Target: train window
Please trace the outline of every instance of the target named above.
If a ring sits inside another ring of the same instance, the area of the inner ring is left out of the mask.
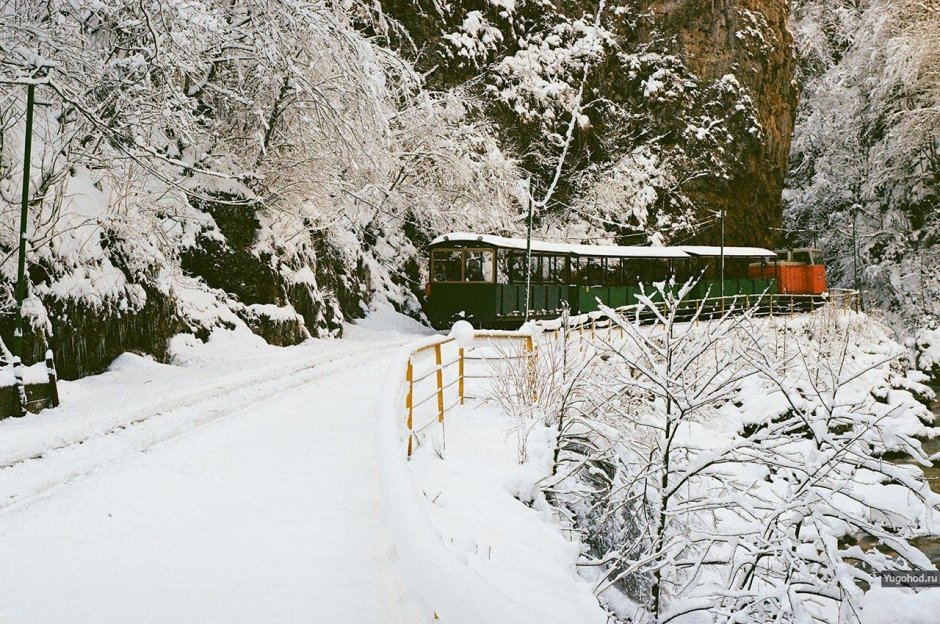
[[[614,286],[623,284],[622,271],[622,260],[619,258],[604,258],[605,272],[605,277],[604,284]]]
[[[504,250],[497,250],[497,268],[496,281],[501,284],[505,284],[509,283],[509,253]]]
[[[464,281],[471,282],[493,282],[493,252],[488,250],[469,250],[465,252]]]
[[[541,256],[536,255],[532,255],[531,260],[531,270],[530,279],[532,283],[539,283],[541,280],[541,266],[543,259]],[[525,279],[525,275],[523,275],[523,282]]]
[[[531,283],[566,283],[566,265],[564,256],[552,256],[537,254],[533,254],[531,261]],[[524,283],[526,279],[525,269],[525,253],[517,252],[508,255],[507,266],[508,280],[513,283]]]
[[[635,259],[622,258],[621,261],[620,281],[617,285],[635,285],[637,282],[641,268],[640,264],[641,260]]]
[[[605,277],[604,258],[583,258],[581,261],[581,283],[584,285],[590,285],[592,286],[604,284]]]
[[[805,250],[794,250],[792,254],[792,259],[793,261],[805,264],[812,264],[812,257],[809,251]]]
[[[669,261],[664,259],[649,259],[648,279],[650,283],[664,281],[671,275]]]
[[[432,277],[434,282],[458,282],[462,281],[462,252],[455,250],[435,250],[432,255]]]
[[[509,281],[513,283],[525,283],[525,255],[518,253],[510,253],[508,257],[508,269]]]
[[[535,272],[536,266],[533,262],[532,268],[533,276],[533,282],[537,279],[544,284],[556,284],[562,282],[562,275],[564,268],[564,259],[557,256],[541,256],[541,270],[536,274]]]

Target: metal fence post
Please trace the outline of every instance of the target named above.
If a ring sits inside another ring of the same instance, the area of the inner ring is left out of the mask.
[[[435,347],[436,374],[438,406],[438,420],[440,423],[444,423],[444,398],[443,379],[442,356],[441,344],[439,342]]]
[[[27,398],[22,369],[24,335],[23,318],[23,303],[26,296],[26,278],[25,274],[28,210],[29,202],[30,162],[32,148],[33,116],[35,84],[30,82],[27,87],[27,91],[22,186],[19,232],[17,279],[15,289],[15,326],[12,345],[13,365],[19,403],[19,416],[24,416],[27,411]]]
[[[464,348],[459,348],[459,360],[458,369],[459,378],[458,382],[459,400],[460,405],[464,404],[465,395],[464,378],[464,367],[465,365]]]
[[[413,364],[409,358],[407,366],[406,379],[408,386],[408,391],[406,399],[407,417],[406,425],[408,430],[408,435],[407,456],[410,458],[413,452],[413,392],[414,388],[413,379]]]

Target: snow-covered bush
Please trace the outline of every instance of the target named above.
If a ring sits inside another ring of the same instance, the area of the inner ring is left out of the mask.
[[[570,340],[569,313],[567,307],[563,309],[559,331],[542,340],[536,332],[531,342],[531,351],[527,343],[500,349],[500,357],[491,360],[492,378],[490,395],[512,420],[517,442],[518,459],[521,464],[526,461],[529,435],[536,427],[545,426],[557,433],[564,430],[572,418],[584,412],[590,402],[588,379],[592,378],[591,368],[596,364],[592,354]]]
[[[654,298],[641,298],[642,305],[658,318],[653,326],[639,326],[611,310],[604,310],[623,330],[625,338],[601,334],[590,376],[590,409],[562,434],[556,475],[544,484],[549,499],[562,509],[589,548],[582,570],[596,582],[596,593],[627,622],[857,621],[865,589],[878,583],[876,572],[893,569],[933,569],[927,557],[907,542],[911,537],[938,533],[940,502],[914,466],[897,466],[880,459],[887,452],[910,454],[914,462],[927,462],[914,435],[925,433],[929,413],[903,387],[891,362],[905,352],[868,318],[850,313],[839,317],[826,310],[805,317],[760,319],[739,311],[712,322],[678,322],[688,284],[677,288],[660,285]],[[863,544],[872,537],[879,548]]]

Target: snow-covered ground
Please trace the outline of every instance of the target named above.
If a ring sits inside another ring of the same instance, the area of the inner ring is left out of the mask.
[[[609,619],[593,594],[593,586],[577,574],[580,544],[567,538],[543,497],[537,495],[536,482],[551,472],[550,437],[545,429],[531,436],[530,451],[535,457],[521,466],[517,461],[516,434],[509,419],[495,406],[471,401],[447,414],[446,422],[446,445],[430,444],[420,447],[407,468],[419,492],[418,506],[428,524],[421,527],[444,544],[447,558],[444,568],[459,570],[461,587],[419,592],[428,604],[441,603],[437,610],[443,621],[471,624],[482,622],[549,624],[603,624]]]
[[[415,336],[413,331],[378,330],[374,321],[352,329],[349,341],[313,341],[291,349],[269,348],[244,335],[218,335],[202,349],[192,344],[176,344],[180,366],[166,366],[135,356],[121,356],[109,374],[63,385],[63,407],[30,418],[0,422],[4,470],[0,470],[0,552],[4,553],[0,573],[0,622],[398,622],[390,540],[383,528],[374,435],[375,401],[397,347]]]
[[[406,462],[403,442],[405,366],[416,344],[428,344],[427,329],[384,308],[347,329],[345,340],[313,340],[289,349],[271,347],[247,332],[216,332],[206,345],[184,335],[173,340],[171,366],[126,353],[105,374],[62,385],[63,406],[0,425],[0,623],[270,622],[591,624],[610,621],[596,597],[596,583],[578,569],[590,560],[538,487],[551,471],[553,433],[541,424],[530,431],[526,462],[519,463],[516,423],[492,401],[472,398],[447,412],[444,428],[435,421],[435,403],[426,404],[432,417],[413,458]],[[861,602],[864,624],[885,624],[901,612],[905,624],[932,624],[940,593],[875,588]],[[928,435],[931,431],[910,411],[896,423],[905,434]],[[887,404],[914,403],[907,390],[895,389],[886,395]],[[487,380],[470,379],[467,396],[487,397]],[[874,386],[885,381],[873,373],[855,385]]]
[[[519,501],[541,475],[537,464],[517,466],[507,420],[492,408],[473,403],[450,414],[451,439],[444,463],[429,444],[407,463],[398,440],[403,353],[428,330],[405,318],[382,309],[348,329],[345,340],[313,340],[290,349],[270,347],[246,333],[217,332],[206,345],[180,336],[173,343],[174,363],[166,366],[135,355],[122,355],[105,375],[62,384],[62,407],[25,418],[0,422],[0,623],[291,622],[385,623],[439,621],[472,624],[485,621],[540,624],[607,621],[588,585],[577,576],[578,547],[567,540],[548,509],[535,509]]]

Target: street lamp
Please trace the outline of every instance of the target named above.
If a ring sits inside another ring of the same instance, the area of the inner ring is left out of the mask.
[[[725,289],[725,221],[726,211],[720,209],[719,213],[720,223],[720,243],[721,247],[720,254],[720,278],[721,282],[720,287],[720,295],[723,300]]]
[[[726,210],[709,211],[718,218],[720,221],[720,296],[723,299],[725,291],[725,224]]]

